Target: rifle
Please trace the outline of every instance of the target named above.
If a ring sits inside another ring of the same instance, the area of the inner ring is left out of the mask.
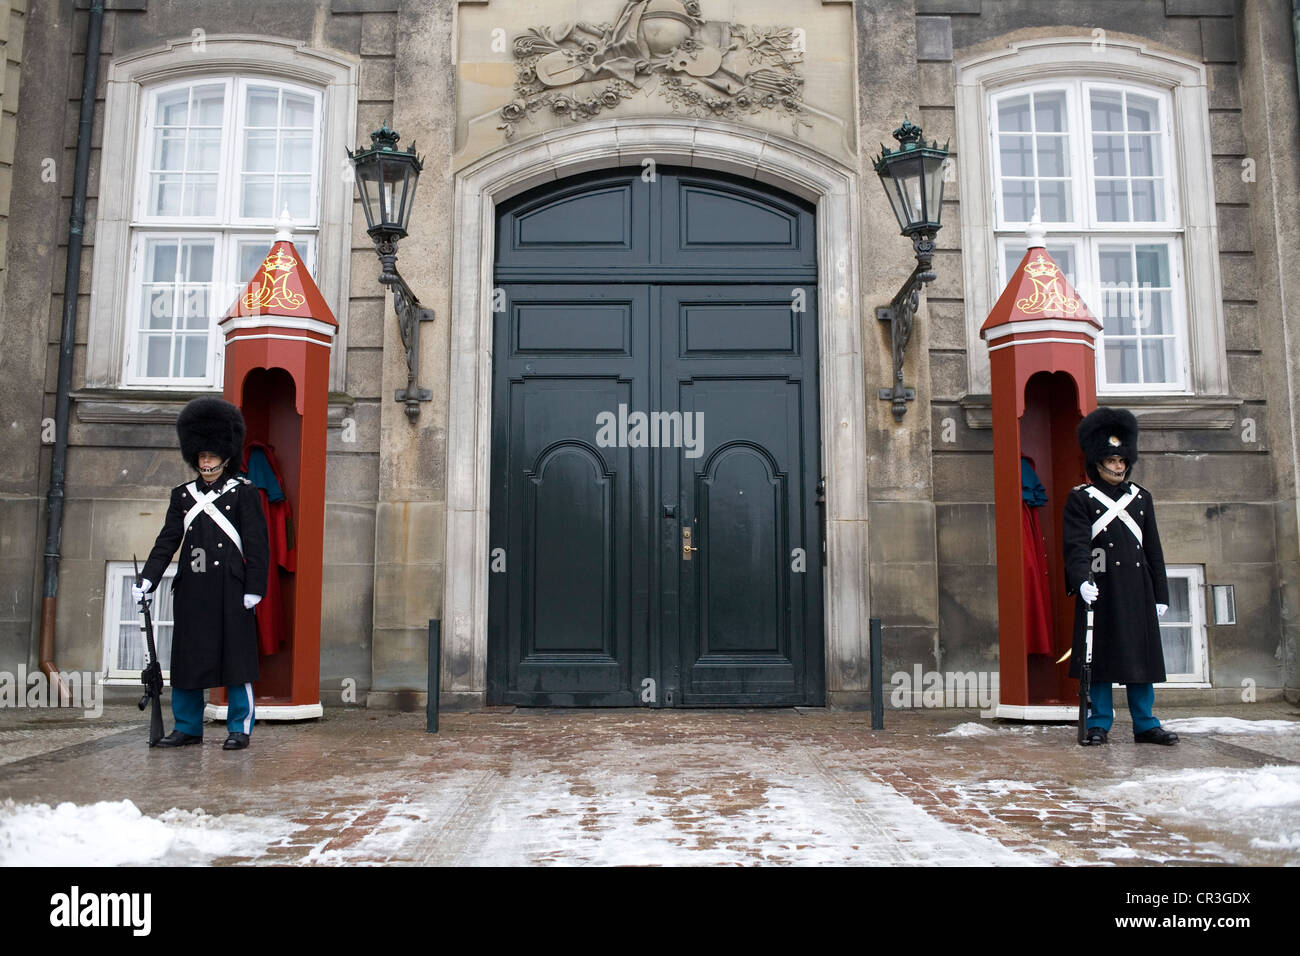
[[[1079,708],[1077,738],[1079,744],[1084,746],[1086,737],[1086,723],[1090,707],[1091,662],[1092,658],[1093,640],[1094,611],[1092,602],[1087,602],[1084,659],[1080,666],[1079,689]],[[1088,582],[1096,584],[1091,573],[1089,574]]]
[[[141,679],[145,691],[137,706],[143,711],[151,702],[152,706],[150,719],[149,746],[154,747],[163,736],[163,721],[161,709],[161,697],[163,686],[163,679],[157,653],[150,610],[150,599],[142,593],[139,603],[139,607],[143,614],[143,623],[141,629],[145,636],[147,652],[146,666],[141,672]],[[135,571],[135,583],[139,588],[142,578],[135,555],[133,561]]]

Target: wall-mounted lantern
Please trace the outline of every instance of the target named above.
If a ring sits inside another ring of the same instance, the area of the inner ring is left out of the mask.
[[[408,381],[407,388],[395,391],[395,401],[405,402],[405,413],[413,423],[419,416],[420,402],[432,400],[432,392],[417,385],[419,357],[419,323],[434,320],[433,310],[424,308],[396,269],[397,242],[406,236],[422,162],[415,152],[414,144],[404,152],[396,149],[400,135],[385,125],[371,134],[372,145],[347,154],[355,170],[355,178],[368,226],[367,231],[374,244],[382,266],[379,282],[391,289],[403,344],[406,351]]]
[[[893,358],[893,387],[879,389],[879,399],[891,401],[893,415],[900,423],[905,414],[908,401],[915,399],[915,390],[903,386],[903,360],[922,286],[936,277],[931,267],[935,246],[935,237],[940,227],[947,148],[923,142],[921,128],[906,120],[893,134],[900,147],[890,152],[883,145],[874,165],[900,225],[901,233],[912,239],[918,263],[889,306],[877,308],[877,320],[890,323]]]

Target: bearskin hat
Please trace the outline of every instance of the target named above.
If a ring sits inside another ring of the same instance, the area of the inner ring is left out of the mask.
[[[1081,421],[1077,430],[1078,439],[1085,458],[1086,468],[1090,479],[1099,480],[1095,467],[1106,458],[1116,454],[1125,460],[1130,471],[1138,459],[1137,443],[1139,431],[1138,421],[1132,413],[1124,409],[1103,407],[1092,412]]]
[[[183,460],[193,468],[198,469],[197,459],[201,452],[210,452],[229,462],[227,468],[237,467],[242,455],[245,432],[244,418],[238,407],[220,398],[205,396],[191,400],[180,413],[176,424]]]

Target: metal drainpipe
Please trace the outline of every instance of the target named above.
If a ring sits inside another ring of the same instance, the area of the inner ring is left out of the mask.
[[[1298,92],[1300,92],[1300,0],[1292,0],[1293,49],[1295,59],[1297,68],[1297,82]]]
[[[70,394],[87,188],[104,6],[103,0],[92,0],[87,28],[77,145],[73,198],[69,226],[67,259],[63,292],[63,308],[56,396],[56,429],[47,502],[47,531],[44,558],[45,567],[39,650],[40,668],[51,682],[51,687],[58,686],[61,703],[69,701],[69,692],[61,677],[55,659],[55,632],[68,432],[71,402]]]

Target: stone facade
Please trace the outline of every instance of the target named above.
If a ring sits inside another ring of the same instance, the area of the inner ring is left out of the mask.
[[[341,324],[331,397],[321,678],[323,701],[336,704],[350,677],[363,703],[402,705],[425,687],[427,620],[443,620],[443,702],[481,706],[486,686],[492,206],[536,184],[587,170],[653,160],[749,176],[815,202],[818,212],[823,466],[828,477],[827,691],[830,702],[852,706],[868,700],[867,619],[883,619],[885,674],[901,669],[996,670],[998,650],[990,415],[984,346],[973,334],[988,307],[993,238],[980,194],[990,190],[978,115],[999,64],[1097,55],[1099,77],[1121,64],[1165,64],[1178,117],[1180,156],[1203,160],[1180,171],[1190,287],[1192,388],[1185,394],[1120,399],[1144,420],[1142,482],[1156,493],[1169,561],[1203,568],[1205,583],[1235,585],[1237,624],[1208,627],[1209,684],[1196,692],[1236,699],[1247,680],[1263,695],[1295,690],[1299,561],[1297,484],[1300,393],[1299,265],[1300,121],[1291,20],[1282,4],[1171,0],[1053,4],[1029,0],[802,0],[782,3],[699,0],[700,16],[741,38],[716,68],[691,59],[648,77],[617,63],[568,86],[562,74],[538,82],[539,56],[616,33],[622,0],[440,0],[333,0],[329,5],[216,0],[196,6],[142,0],[107,4],[80,295],[56,652],[61,667],[102,670],[105,564],[148,551],[170,487],[185,477],[171,422],[191,391],[125,385],[118,297],[125,296],[130,208],[117,184],[133,182],[141,90],[167,76],[287,74],[322,88],[327,143],[363,143],[385,120],[425,157],[410,235],[399,244],[399,268],[437,320],[421,333],[420,380],[434,392],[413,424],[390,396],[405,385],[405,352],[341,154],[324,154],[316,276]],[[52,408],[85,19],[84,3],[9,4],[0,199],[9,198],[0,387],[9,423],[0,477],[0,584],[5,600],[0,669],[35,664],[50,450],[40,428]],[[917,391],[901,424],[875,395],[892,380],[888,329],[874,318],[913,266],[871,165],[871,155],[906,115],[951,149],[956,165],[947,189],[935,269],[907,353],[904,380]],[[773,101],[738,98],[726,79],[742,55],[768,65]],[[762,55],[775,30],[803,54],[790,69]],[[694,100],[675,79],[702,75],[716,92]],[[42,182],[43,158],[58,158],[58,185]],[[17,57],[23,26],[43,40]],[[9,90],[23,84],[16,124]]]

